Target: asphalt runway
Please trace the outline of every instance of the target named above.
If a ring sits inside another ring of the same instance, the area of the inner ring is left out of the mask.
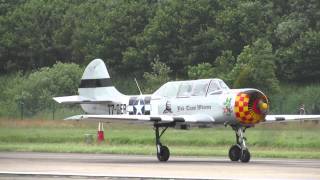
[[[282,159],[264,159],[252,158],[250,163],[230,162],[228,158],[212,157],[208,158],[204,157],[171,157],[168,162],[158,162],[155,156],[125,155],[95,154],[59,153],[37,153],[15,152],[0,152],[0,179],[94,179],[139,179],[166,178],[173,179],[177,178],[198,179],[289,179],[306,179],[310,180],[315,179],[320,179],[320,160],[304,160]]]

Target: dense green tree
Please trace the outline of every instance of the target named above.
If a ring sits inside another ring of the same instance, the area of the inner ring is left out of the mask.
[[[192,79],[209,78],[219,78],[223,80],[228,84],[231,85],[233,84],[233,80],[231,77],[231,72],[235,65],[236,64],[236,60],[232,54],[232,52],[228,50],[224,51],[223,51],[221,55],[217,57],[214,63],[214,66],[209,63],[201,63],[195,66],[189,66],[188,69],[188,77]]]
[[[149,4],[148,1],[128,1],[122,0],[118,1],[107,1],[87,2],[75,7],[71,8],[69,12],[65,15],[65,24],[67,28],[62,30],[59,40],[64,41],[64,37],[68,37],[69,46],[72,52],[72,60],[87,63],[93,59],[98,57],[104,59],[108,65],[121,72],[127,71],[129,68],[133,68],[134,60],[138,61],[141,59],[132,59],[130,53],[132,48],[136,47],[136,38],[144,29],[148,22],[148,18],[152,12],[152,4]]]
[[[214,72],[214,70],[211,64],[209,63],[201,63],[195,66],[189,66],[188,69],[188,77],[191,79],[200,79],[213,78]]]
[[[55,96],[60,96],[71,95],[76,94],[80,81],[83,70],[79,65],[73,64],[64,64],[59,62],[51,68],[42,68],[27,75],[22,75],[22,73],[13,74],[0,78],[0,82],[2,85],[0,89],[1,90],[0,111],[0,116],[10,116],[15,117],[20,115],[16,112],[20,112],[21,104],[22,102],[24,105],[24,110],[26,115],[33,115],[38,112],[47,109],[51,108],[54,102],[51,98]]]
[[[22,91],[20,92],[16,92],[16,102],[23,101],[24,103],[25,109],[28,114],[33,114],[41,110],[51,107],[53,103],[52,97],[59,96],[72,95],[77,94],[77,90],[79,85],[81,76],[83,72],[82,68],[75,64],[64,64],[59,62],[51,68],[42,68],[38,71],[31,73],[22,83],[22,88],[18,88]]]
[[[231,85],[233,84],[231,76],[231,72],[234,67],[236,63],[236,59],[235,58],[230,50],[225,50],[227,51],[222,51],[222,54],[218,57],[217,58],[214,64],[214,73],[215,77],[223,79],[227,84]]]
[[[106,63],[117,87],[124,93],[137,93],[133,78],[147,80],[142,82],[142,87],[146,87],[146,91],[151,92],[171,77],[175,79],[221,78],[230,85],[236,87],[252,87],[259,88],[268,93],[277,91],[278,79],[282,82],[294,82],[298,84],[318,83],[320,74],[320,43],[320,4],[318,0],[291,0],[281,1],[277,0],[263,1],[241,0],[237,1],[229,0],[163,0],[159,1],[151,0],[107,0],[103,1],[89,0],[0,0],[0,75],[11,74],[0,79],[3,85],[0,89],[2,97],[12,97],[1,99],[0,104],[6,107],[0,109],[0,113],[19,108],[17,104],[21,98],[29,101],[25,103],[36,103],[33,113],[41,109],[39,102],[49,103],[49,96],[57,95],[74,94],[69,91],[60,91],[51,83],[64,87],[69,80],[62,78],[54,77],[60,81],[51,79],[53,75],[50,69],[57,61],[65,62],[72,62],[84,66],[94,58],[102,58]],[[314,109],[318,109],[314,104],[308,103]],[[297,102],[292,102],[290,107],[296,106]],[[74,82],[78,83],[76,78],[71,78]],[[70,73],[81,73],[70,70]],[[61,72],[54,72],[62,76]],[[45,86],[41,90],[36,88]]]
[[[162,85],[170,80],[170,76],[168,75],[173,71],[167,65],[161,62],[157,59],[156,59],[151,63],[152,71],[153,72],[145,72],[143,76],[146,81],[145,83],[147,87],[145,90],[146,93],[152,93],[158,88]]]
[[[313,31],[308,31],[300,34],[300,38],[293,43],[288,47],[279,48],[277,51],[277,55],[278,59],[277,63],[281,74],[279,75],[282,80],[298,82],[304,83],[309,82],[319,82],[320,72],[320,63],[319,59],[320,55],[320,31],[317,32]]]
[[[2,71],[23,70],[30,70],[49,65],[53,65],[58,59],[64,59],[59,48],[55,46],[54,42],[55,40],[55,30],[62,26],[61,20],[66,11],[71,4],[68,2],[60,0],[47,1],[43,0],[30,0],[7,13],[1,22],[1,37],[0,41],[1,49],[1,59],[6,61],[2,65]]]
[[[217,3],[212,1],[197,1],[189,0],[187,1],[161,1],[154,16],[146,28],[143,35],[142,43],[143,54],[146,60],[150,62],[154,58],[158,56],[162,62],[166,63],[173,69],[177,76],[186,75],[188,65],[193,64],[197,64],[197,62],[208,61],[214,60],[222,45],[223,37],[218,36],[220,32],[211,27],[214,23],[215,8],[218,8]]]
[[[9,12],[13,11],[14,9],[19,7],[19,5],[23,4],[27,1],[25,0],[1,0],[0,3],[0,16],[4,16],[5,15]]]
[[[272,51],[272,45],[267,41],[263,39],[259,39],[250,46],[245,46],[243,52],[238,56],[236,65],[232,71],[232,79],[233,77],[234,87],[251,87],[259,89],[267,93],[277,92],[279,87],[278,80],[275,74],[275,66],[274,61],[275,57]]]
[[[1,76],[0,80],[1,86],[0,91],[1,89],[0,96],[1,96],[0,103],[0,116],[3,117],[3,116],[10,117],[16,117],[18,112],[20,111],[20,103],[23,86],[24,81],[25,82],[26,78],[27,77],[23,76],[21,72],[16,72],[18,73],[13,73],[5,76]]]
[[[253,43],[260,39],[267,39],[272,45],[272,52],[276,53],[277,76],[281,81],[313,82],[318,75],[317,70],[319,66],[316,60],[319,56],[318,49],[320,25],[319,21],[320,15],[320,4],[318,0],[258,1],[242,0],[238,1],[226,0],[211,1],[207,0],[164,0],[160,1],[140,0],[129,1],[123,0],[89,1],[83,0],[10,0],[2,0],[0,4],[0,74],[19,71],[27,72],[46,66],[52,66],[56,61],[69,62],[85,65],[94,58],[103,58],[115,75],[122,76],[129,71],[134,72],[134,76],[142,78],[144,71],[151,71],[151,63],[156,57],[171,68],[173,76],[186,79],[189,65],[195,67],[199,64],[208,63],[214,68],[213,77],[220,77],[229,81],[228,73],[224,73],[224,68],[230,69],[230,65],[235,65],[231,57],[236,57],[243,52],[245,46]],[[229,62],[226,68],[217,61]],[[306,70],[314,67],[313,71]],[[224,53],[229,50],[229,55]]]

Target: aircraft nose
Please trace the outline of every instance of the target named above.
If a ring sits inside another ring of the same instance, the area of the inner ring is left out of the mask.
[[[238,122],[245,125],[251,125],[256,124],[264,120],[269,108],[268,100],[266,96],[261,92],[257,90],[249,90],[247,91],[238,93],[236,97],[234,109],[235,116]]]

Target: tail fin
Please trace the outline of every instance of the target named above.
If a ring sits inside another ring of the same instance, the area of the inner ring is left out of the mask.
[[[78,90],[80,97],[83,97],[88,98],[94,100],[107,100],[116,99],[123,95],[112,85],[112,82],[110,76],[108,72],[105,64],[103,60],[99,59],[94,59],[96,60],[91,61],[84,71],[81,81],[80,86]]]
[[[118,102],[124,95],[119,92],[112,84],[111,79],[108,72],[104,62],[100,59],[96,59],[91,61],[84,71],[78,91],[79,95],[58,97],[52,98],[59,103],[78,104],[95,104],[113,102]]]

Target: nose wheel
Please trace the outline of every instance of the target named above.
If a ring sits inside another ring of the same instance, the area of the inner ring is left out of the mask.
[[[242,128],[244,127],[234,127],[233,125],[234,132],[235,130],[237,144],[233,145],[229,150],[229,157],[231,161],[240,161],[245,163],[250,161],[251,156],[249,151],[247,147],[246,146],[245,142],[246,138],[244,136],[244,131],[246,130]]]
[[[231,161],[239,161],[241,154],[241,147],[240,149],[239,145],[233,145],[229,150],[229,157]]]
[[[250,161],[251,155],[249,151],[250,150],[245,149],[247,150],[242,150],[242,153],[240,158],[241,162],[244,162],[245,163]]]

